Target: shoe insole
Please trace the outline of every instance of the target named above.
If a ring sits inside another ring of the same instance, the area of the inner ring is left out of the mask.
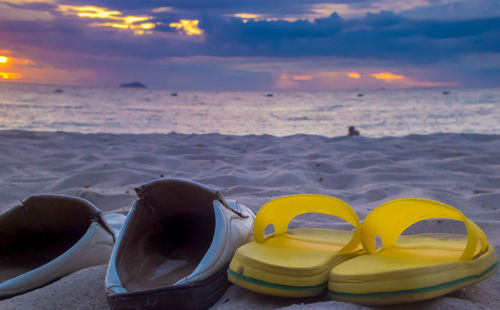
[[[8,280],[35,269],[47,263],[56,258],[65,252],[70,248],[82,237],[82,233],[78,231],[65,231],[63,232],[39,233],[17,239],[7,247],[0,250],[0,283]]]

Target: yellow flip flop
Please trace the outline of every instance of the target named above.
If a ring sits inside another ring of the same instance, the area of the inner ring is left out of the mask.
[[[356,257],[334,267],[330,272],[329,293],[332,298],[359,304],[373,305],[394,304],[428,299],[440,296],[483,280],[494,274],[497,268],[497,258],[494,248],[488,244],[485,234],[475,223],[466,218],[462,212],[448,205],[430,200],[410,198],[391,201],[378,207],[369,214],[361,225],[361,238],[363,246],[367,253]],[[397,239],[405,229],[419,221],[433,218],[440,218],[461,221],[465,224],[468,235],[437,234],[421,234],[409,235]],[[377,251],[375,240],[378,235],[384,245]]]
[[[356,255],[361,249],[360,242],[359,219],[353,209],[346,203],[338,199],[328,196],[307,194],[282,197],[268,202],[259,211],[254,222],[253,235],[255,240],[238,248],[230,264],[228,271],[229,281],[250,290],[270,295],[293,297],[306,297],[318,295],[326,290],[330,270],[336,265]],[[343,219],[355,227],[355,232],[341,230],[314,228],[300,228],[288,230],[288,224],[294,217],[306,213],[321,213],[336,216]],[[274,234],[264,235],[266,227],[271,224],[274,228]]]

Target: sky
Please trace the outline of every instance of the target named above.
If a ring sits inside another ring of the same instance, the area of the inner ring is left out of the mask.
[[[434,87],[500,87],[500,0],[407,0],[403,1],[371,0],[162,0],[0,0],[0,82],[16,82],[102,86],[117,87],[120,83],[139,81],[150,87],[177,90],[275,90],[324,91],[342,89],[360,89]]]

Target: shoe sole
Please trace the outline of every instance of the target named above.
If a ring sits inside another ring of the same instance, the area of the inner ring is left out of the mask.
[[[206,309],[215,303],[224,293],[229,285],[226,272],[227,265],[214,275],[206,279],[183,286],[171,286],[167,288],[160,288],[144,291],[133,292],[120,294],[108,295],[108,303],[111,310],[154,309]]]

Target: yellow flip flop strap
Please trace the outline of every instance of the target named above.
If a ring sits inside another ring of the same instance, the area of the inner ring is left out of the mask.
[[[348,204],[341,200],[333,197],[313,194],[302,194],[287,196],[275,199],[262,206],[257,215],[254,222],[253,233],[255,241],[262,243],[268,236],[264,235],[266,227],[271,224],[274,226],[274,235],[282,234],[287,232],[288,225],[293,218],[299,215],[309,213],[321,213],[339,217],[346,221],[355,227],[355,231],[353,236],[349,243],[340,250],[341,253],[348,253],[354,250],[360,243],[360,239],[359,220],[357,215],[354,211]]]
[[[481,242],[481,251],[485,253],[488,243],[485,234],[475,223],[466,218],[464,214],[458,210],[446,204],[431,200],[415,198],[408,198],[390,201],[376,208],[366,217],[361,226],[361,238],[363,246],[368,252],[373,254],[377,251],[375,241],[378,234],[382,242],[382,248],[388,248],[394,245],[402,232],[410,226],[422,220],[428,219],[439,218],[451,219],[464,222],[468,233],[468,241],[460,260],[470,260],[473,258],[478,242]]]

